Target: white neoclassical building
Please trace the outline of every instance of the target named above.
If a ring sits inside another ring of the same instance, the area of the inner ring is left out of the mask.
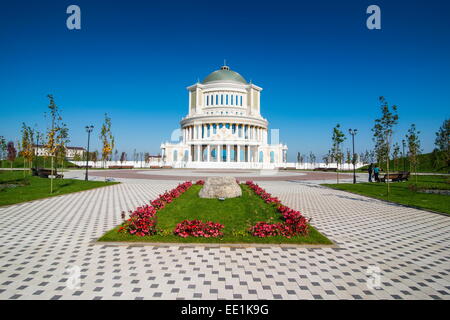
[[[287,146],[279,143],[277,134],[273,134],[269,145],[268,140],[268,121],[260,115],[260,95],[262,88],[248,82],[238,73],[232,70],[227,66],[223,66],[218,70],[211,73],[200,83],[195,84],[187,88],[189,93],[189,114],[181,120],[181,140],[177,143],[164,142],[161,146],[164,164],[168,166],[194,168],[252,168],[271,169],[285,166],[287,154]]]

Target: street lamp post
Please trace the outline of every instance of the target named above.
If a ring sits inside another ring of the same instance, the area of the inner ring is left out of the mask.
[[[352,136],[352,140],[353,152],[352,156],[353,168],[353,184],[356,184],[356,166],[355,159],[355,144],[354,140],[355,136],[357,133],[357,129],[349,129],[349,132]]]
[[[402,140],[403,152],[402,151],[403,161],[403,170],[405,173],[406,169],[406,165],[405,161],[406,161],[405,153],[406,141],[404,140]]]
[[[90,125],[85,127],[86,131],[88,134],[87,155],[86,153],[86,168],[85,177],[85,181],[88,181],[88,169],[89,153],[90,139],[90,135],[93,130],[94,126]]]

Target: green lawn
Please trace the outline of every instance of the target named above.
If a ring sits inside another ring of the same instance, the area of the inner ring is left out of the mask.
[[[116,182],[110,182],[88,181],[65,179],[54,179],[54,189],[52,194],[50,194],[50,179],[31,176],[29,172],[17,171],[0,171],[0,206],[14,204],[32,200],[61,195],[79,191],[87,190],[100,187],[116,184]]]
[[[201,186],[193,185],[189,190],[157,213],[158,227],[163,230],[163,235],[138,237],[127,233],[117,233],[117,227],[109,231],[98,240],[101,241],[125,241],[148,242],[169,242],[192,243],[264,243],[319,244],[331,244],[333,243],[311,226],[309,236],[299,236],[288,239],[283,237],[274,237],[260,238],[251,236],[246,230],[251,226],[260,221],[281,222],[281,216],[273,206],[267,204],[248,187],[242,184],[242,197],[227,199],[223,201],[216,199],[204,199],[197,196]],[[190,220],[196,219],[221,223],[225,226],[223,230],[224,236],[220,238],[214,238],[190,237],[184,238],[171,234],[176,225],[185,219]]]
[[[375,198],[415,207],[450,214],[450,196],[446,195],[432,194],[428,194],[415,191],[415,190],[430,189],[450,190],[450,177],[442,176],[418,176],[417,188],[415,188],[415,178],[413,175],[408,182],[396,182],[390,183],[390,188],[391,192],[388,200],[386,183],[376,183],[340,184],[325,184],[323,185],[332,188],[351,192]]]

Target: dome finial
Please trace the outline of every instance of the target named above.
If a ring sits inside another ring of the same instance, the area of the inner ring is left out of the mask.
[[[226,64],[226,59],[224,59],[224,64],[221,68],[221,70],[230,70],[230,69]]]

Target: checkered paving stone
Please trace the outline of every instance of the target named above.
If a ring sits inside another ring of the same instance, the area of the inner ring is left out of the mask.
[[[0,208],[0,299],[450,299],[450,217],[405,207],[300,182],[260,182],[261,186],[280,198],[284,203],[312,218],[312,224],[337,244],[339,248],[221,247],[201,247],[193,245],[133,246],[121,246],[91,243],[105,232],[120,223],[120,211],[135,208],[176,185],[176,181],[132,182],[68,195]]]

